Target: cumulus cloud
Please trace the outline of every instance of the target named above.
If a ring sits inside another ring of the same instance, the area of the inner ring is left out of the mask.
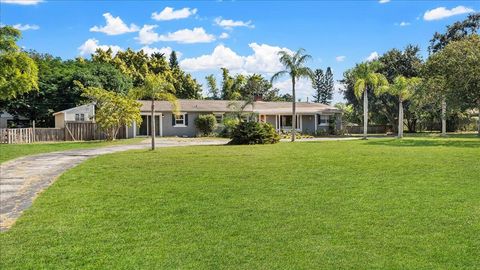
[[[106,21],[106,25],[104,26],[94,26],[89,30],[92,32],[100,32],[104,33],[108,35],[118,35],[126,33],[135,32],[139,30],[138,26],[134,24],[130,24],[130,26],[127,26],[119,16],[117,17],[113,17],[110,13],[109,13],[102,14]]]
[[[302,78],[296,82],[295,88],[296,90],[296,95],[297,99],[301,99],[301,101],[306,101],[308,96],[311,101],[314,91],[311,85],[311,82],[307,79]],[[292,94],[292,83],[290,78],[286,77],[283,80],[273,83],[273,87],[280,89],[279,93],[282,94]]]
[[[378,52],[375,51],[371,53],[366,59],[368,61],[373,61],[378,59],[379,57],[379,56]]]
[[[43,0],[0,0],[0,3],[10,4],[27,5],[35,5],[39,3],[43,2]]]
[[[278,60],[278,53],[281,49],[291,53],[292,51],[287,48],[284,48],[263,44],[252,43],[248,46],[253,50],[253,54],[246,56],[239,55],[229,48],[223,45],[219,45],[214,49],[212,53],[193,58],[188,58],[181,61],[180,64],[183,68],[190,71],[213,70],[224,67],[239,73],[273,73],[282,69],[282,66]]]
[[[117,52],[122,50],[122,48],[116,45],[100,45],[98,40],[93,38],[90,38],[81,45],[78,49],[81,56],[88,56],[96,51],[97,47],[103,50],[107,50],[109,47],[112,51],[115,55]]]
[[[171,20],[188,18],[190,16],[196,14],[197,10],[196,8],[192,9],[188,8],[184,8],[177,10],[175,10],[171,7],[165,7],[161,12],[157,13],[158,12],[153,12],[152,15],[152,19],[156,20],[161,21]]]
[[[220,17],[218,17],[214,20],[217,25],[226,29],[231,29],[234,27],[243,27],[254,28],[254,26],[251,21],[243,22],[245,21],[236,21],[229,19],[223,19]]]
[[[159,48],[153,47],[145,46],[139,49],[142,50],[147,54],[150,55],[156,53],[161,53],[165,55],[168,58],[171,53],[174,50],[170,47],[163,47]],[[175,51],[177,56],[177,58],[181,58],[182,54],[181,52]]]
[[[378,1],[380,4],[384,4],[390,2],[390,0],[380,0]]]
[[[343,62],[345,60],[346,56],[342,56],[344,55],[335,57],[336,61],[339,62]]]
[[[229,38],[229,34],[225,32],[221,33],[222,34],[218,37],[221,39],[225,39]]]
[[[207,33],[202,27],[197,27],[193,29],[185,29],[179,30],[175,32],[171,32],[164,35],[160,35],[153,30],[158,26],[156,25],[144,25],[144,27],[139,31],[139,35],[136,39],[142,44],[151,44],[155,42],[162,41],[172,41],[180,43],[207,43],[211,42],[215,40],[215,36]]]
[[[450,9],[443,7],[439,7],[431,10],[427,10],[424,14],[423,18],[427,21],[438,20],[442,19],[461,14],[469,13],[474,11],[473,9],[465,7],[466,6],[458,6],[451,9]]]

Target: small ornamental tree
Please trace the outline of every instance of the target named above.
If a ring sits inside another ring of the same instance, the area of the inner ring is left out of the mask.
[[[280,136],[276,132],[272,125],[268,123],[251,122],[241,121],[236,127],[233,131],[231,136],[231,140],[229,144],[241,145],[248,144],[273,144],[279,142]]]
[[[200,131],[203,136],[207,136],[213,133],[216,128],[217,125],[215,116],[211,114],[207,114],[209,115],[202,115],[198,116],[195,120],[195,124],[196,128]]]
[[[126,126],[130,127],[134,121],[139,125],[142,121],[140,114],[140,110],[141,104],[135,100],[126,96],[126,95],[105,90],[100,88],[94,87],[83,88],[81,85],[84,91],[83,96],[87,97],[95,103],[97,108],[95,118],[100,129],[104,131],[107,137],[107,140],[115,140],[119,130],[121,127]]]

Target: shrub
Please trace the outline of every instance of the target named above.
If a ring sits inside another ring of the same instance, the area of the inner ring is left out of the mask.
[[[195,124],[196,128],[200,131],[203,136],[207,136],[213,133],[213,132],[216,128],[216,119],[214,115],[210,114],[211,115],[202,115],[198,116],[195,120]]]
[[[235,128],[232,133],[231,138],[230,144],[271,144],[276,143],[280,140],[280,136],[276,132],[272,125],[267,123],[249,122],[240,122]]]
[[[239,122],[238,118],[234,117],[225,117],[223,121],[223,127],[221,131],[220,132],[220,136],[223,137],[227,138],[231,138],[233,131],[235,128],[239,123]]]

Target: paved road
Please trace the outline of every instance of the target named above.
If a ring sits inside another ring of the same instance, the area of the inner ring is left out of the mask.
[[[41,154],[23,157],[0,164],[0,231],[7,230],[15,221],[20,216],[24,210],[30,207],[37,195],[54,182],[57,177],[67,170],[90,158],[100,155],[122,151],[149,148],[149,140],[145,140],[144,142],[130,145],[121,145],[97,148],[93,149],[81,149]],[[191,145],[216,145],[225,144],[227,140],[217,139],[162,139],[156,141],[156,147],[188,146]]]

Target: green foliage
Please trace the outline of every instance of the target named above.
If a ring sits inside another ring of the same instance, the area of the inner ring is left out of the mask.
[[[233,115],[228,115],[223,119],[222,126],[222,130],[221,130],[219,135],[222,137],[229,138],[232,136],[233,132],[233,131],[240,122],[239,118]]]
[[[177,58],[176,52],[174,51],[172,51],[169,58],[169,65],[171,69],[178,68],[179,68],[179,64]]]
[[[279,134],[275,130],[271,124],[267,123],[262,123],[251,121],[249,122],[245,121],[241,121],[235,128],[232,133],[231,138],[230,144],[236,144],[234,145],[245,144],[273,144],[279,142],[280,138]]]
[[[24,52],[20,51],[16,43],[21,36],[21,32],[9,26],[5,26],[0,28],[0,100],[11,100],[22,94],[38,89],[38,68],[34,61]]]
[[[107,140],[115,140],[119,129],[124,126],[131,126],[133,122],[141,124],[142,120],[140,113],[141,104],[134,99],[127,97],[126,95],[109,91],[95,87],[88,87],[84,89],[84,96],[87,97],[97,105],[95,119],[99,127],[104,131],[107,136]],[[79,87],[83,88],[80,84]]]
[[[312,87],[315,91],[313,98],[315,103],[330,104],[333,96],[334,86],[333,74],[329,66],[324,74],[322,69],[315,69],[312,80]]]
[[[442,50],[446,46],[451,42],[460,40],[468,36],[472,35],[477,34],[480,27],[480,13],[472,13],[465,20],[460,22],[456,22],[452,25],[447,26],[447,30],[444,34],[436,32],[430,41],[429,50],[430,53],[435,53]]]
[[[354,93],[357,99],[361,99],[364,92],[368,90],[372,91],[376,94],[378,93],[382,93],[388,85],[388,81],[384,75],[377,72],[381,65],[377,60],[373,62],[364,62],[356,65],[356,67],[352,70],[352,74],[355,82],[354,85]]]
[[[175,95],[175,89],[173,85],[168,78],[172,74],[166,73],[159,74],[146,74],[145,81],[142,87],[134,88],[130,93],[131,96],[137,99],[163,100],[168,101],[174,106],[174,111],[176,111],[178,107],[177,102]]]
[[[210,114],[206,115],[200,115],[194,120],[196,128],[200,131],[203,136],[208,136],[212,134],[215,130],[217,125],[215,116],[213,114]]]
[[[207,85],[210,98],[216,100],[220,98],[219,93],[219,89],[218,89],[215,77],[213,74],[211,74],[205,77],[205,78],[207,82]]]

